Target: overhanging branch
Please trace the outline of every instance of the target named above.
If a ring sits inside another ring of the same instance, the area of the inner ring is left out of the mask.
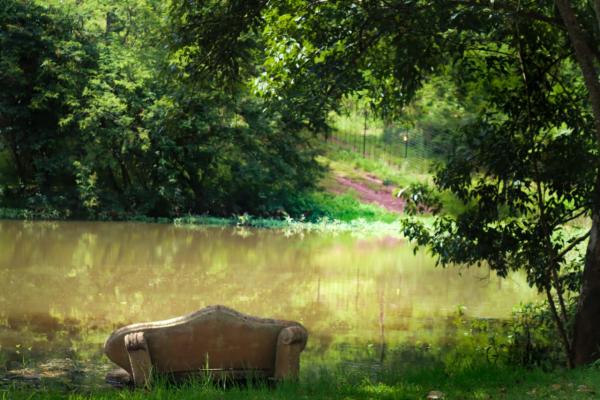
[[[590,236],[591,232],[591,230],[585,234],[581,236],[573,241],[556,256],[554,257],[553,261],[558,261],[565,257],[569,252],[579,244],[585,240]]]

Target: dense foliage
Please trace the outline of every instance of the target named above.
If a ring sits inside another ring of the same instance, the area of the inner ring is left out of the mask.
[[[73,20],[65,15],[40,8],[32,4],[20,2],[3,1],[0,8],[0,78],[3,86],[0,95],[0,154],[5,164],[1,178],[3,184],[12,183],[11,188],[2,187],[5,192],[19,185],[24,196],[36,201],[43,196],[66,198],[73,195],[74,184],[69,157],[76,151],[77,128],[72,116],[81,101],[80,94],[87,83],[88,75],[97,65],[97,51],[90,39]]]
[[[4,85],[0,100],[0,204],[37,210],[56,209],[65,214],[108,215],[116,218],[129,214],[169,216],[192,212],[228,215],[246,212],[266,215],[303,214],[310,206],[296,203],[296,197],[312,189],[321,169],[314,159],[318,149],[311,134],[300,124],[293,125],[285,114],[266,110],[263,101],[252,94],[246,82],[252,77],[248,72],[234,85],[224,87],[218,74],[190,75],[187,51],[179,48],[170,31],[166,5],[154,0],[95,2],[56,2],[52,5],[26,0],[2,0],[0,10],[0,77]]]
[[[318,126],[345,95],[367,95],[386,120],[400,113],[425,80],[437,75],[452,81],[452,85],[436,85],[441,89],[453,86],[457,103],[441,109],[438,114],[453,114],[455,123],[445,130],[454,145],[443,165],[437,170],[435,182],[438,189],[451,192],[463,202],[463,211],[437,219],[432,228],[415,221],[405,224],[405,234],[433,250],[442,264],[461,263],[472,265],[485,262],[502,277],[512,270],[525,270],[531,285],[545,292],[570,364],[588,362],[598,357],[600,324],[589,321],[600,320],[600,102],[598,28],[600,13],[584,1],[408,1],[318,2],[293,0],[276,2],[240,3],[232,1],[213,6],[214,13],[197,13],[181,25],[198,26],[218,20],[239,21],[227,33],[236,40],[260,31],[266,47],[262,71],[254,85],[274,105],[282,98],[295,106],[298,114]],[[212,68],[228,73],[224,65],[230,65],[238,55],[204,46],[200,36],[189,35],[184,39],[210,51]],[[582,291],[574,331],[570,330],[565,295],[578,276]],[[590,236],[583,277],[568,269],[573,259],[580,269],[583,262],[570,252]],[[593,218],[591,233],[570,228],[568,224],[583,215]],[[445,131],[431,123],[423,125],[431,131]],[[464,119],[463,107],[469,107],[473,114]],[[417,198],[429,197],[421,186]],[[192,10],[198,2],[184,2]]]

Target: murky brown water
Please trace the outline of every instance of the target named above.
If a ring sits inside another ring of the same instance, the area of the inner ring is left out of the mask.
[[[306,355],[311,359],[327,357],[336,351],[349,353],[364,347],[366,353],[383,342],[393,345],[405,342],[429,342],[446,335],[443,322],[462,305],[470,317],[505,318],[516,303],[534,298],[534,294],[518,275],[502,282],[483,269],[435,268],[432,259],[424,253],[413,254],[411,247],[402,240],[390,238],[357,239],[351,235],[311,234],[286,236],[280,231],[225,228],[186,228],[167,225],[129,223],[0,221],[0,368],[30,363],[41,363],[50,358],[69,358],[78,360],[102,362],[101,345],[112,329],[127,323],[164,319],[184,314],[211,304],[224,304],[243,312],[260,316],[299,320],[306,326],[310,334]]]

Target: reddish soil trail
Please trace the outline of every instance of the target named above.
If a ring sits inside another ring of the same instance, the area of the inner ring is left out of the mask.
[[[335,191],[339,193],[351,189],[355,191],[360,201],[366,203],[376,204],[392,212],[402,213],[405,205],[403,200],[394,196],[392,187],[383,185],[383,182],[377,178],[371,175],[367,175],[363,178],[371,183],[371,185],[367,185],[358,181],[355,181],[343,176],[336,176],[335,180],[340,187]],[[373,183],[379,185],[379,190],[372,189]]]

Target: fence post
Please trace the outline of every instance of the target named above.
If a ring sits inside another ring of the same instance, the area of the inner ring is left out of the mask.
[[[365,109],[364,116],[364,120],[363,139],[363,158],[367,157],[366,156],[366,143],[367,125],[367,119],[368,113]]]

